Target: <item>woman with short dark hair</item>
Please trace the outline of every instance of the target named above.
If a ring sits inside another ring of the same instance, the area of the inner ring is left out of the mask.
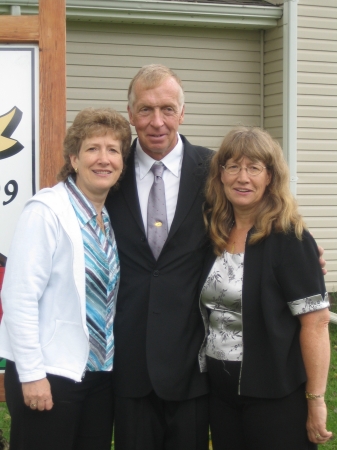
[[[113,415],[113,399],[112,378],[114,347],[113,326],[120,273],[118,254],[114,235],[104,203],[111,188],[116,185],[123,171],[130,146],[131,134],[128,121],[112,109],[89,109],[80,112],[68,130],[64,143],[65,164],[59,175],[60,182],[52,188],[43,189],[28,201],[19,219],[8,258],[2,294],[4,313],[0,328],[0,355],[7,359],[5,378],[6,399],[11,417],[10,450],[111,450]]]

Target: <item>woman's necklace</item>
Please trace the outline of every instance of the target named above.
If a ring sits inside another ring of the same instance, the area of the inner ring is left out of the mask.
[[[101,214],[97,214],[96,219],[99,226],[103,233],[105,233],[105,229],[103,221],[102,216]]]
[[[235,250],[235,246],[236,242],[235,240],[231,241],[231,238],[228,242],[227,249],[228,252],[229,250],[229,253],[234,254]]]
[[[237,229],[235,222],[231,228],[229,240],[227,246],[227,251],[234,255],[235,251],[235,248],[237,253],[240,253],[244,252],[245,245],[248,231],[249,231],[250,227],[246,229]]]
[[[231,248],[230,253],[234,254],[235,246],[235,239],[232,243],[232,247]],[[235,224],[235,222],[233,219],[232,225],[229,232],[229,235],[233,234],[232,233],[233,228]],[[227,247],[231,246],[230,245],[230,239],[231,241],[230,237],[228,243]]]

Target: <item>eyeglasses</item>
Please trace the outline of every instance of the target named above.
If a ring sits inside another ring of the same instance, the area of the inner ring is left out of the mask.
[[[258,164],[252,164],[246,167],[242,167],[237,164],[230,164],[228,165],[223,165],[219,166],[222,167],[225,171],[227,173],[231,175],[235,175],[239,173],[242,169],[246,170],[248,175],[252,176],[256,176],[262,173],[263,169],[267,168]]]

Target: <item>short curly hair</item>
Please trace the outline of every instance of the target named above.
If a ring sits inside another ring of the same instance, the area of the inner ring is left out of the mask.
[[[63,181],[67,179],[69,175],[76,176],[75,171],[71,164],[70,157],[72,155],[78,156],[83,141],[89,137],[98,135],[101,136],[110,131],[114,134],[115,138],[121,141],[121,149],[123,161],[123,174],[126,167],[126,161],[130,151],[131,139],[131,131],[129,123],[123,116],[113,109],[107,108],[101,108],[97,109],[91,108],[86,108],[79,112],[75,118],[73,124],[68,128],[64,142],[64,150],[63,154],[65,162],[57,177],[58,181]]]

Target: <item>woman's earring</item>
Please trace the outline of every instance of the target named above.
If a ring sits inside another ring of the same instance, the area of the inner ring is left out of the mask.
[[[74,168],[75,173],[77,174],[78,172],[78,168]]]

